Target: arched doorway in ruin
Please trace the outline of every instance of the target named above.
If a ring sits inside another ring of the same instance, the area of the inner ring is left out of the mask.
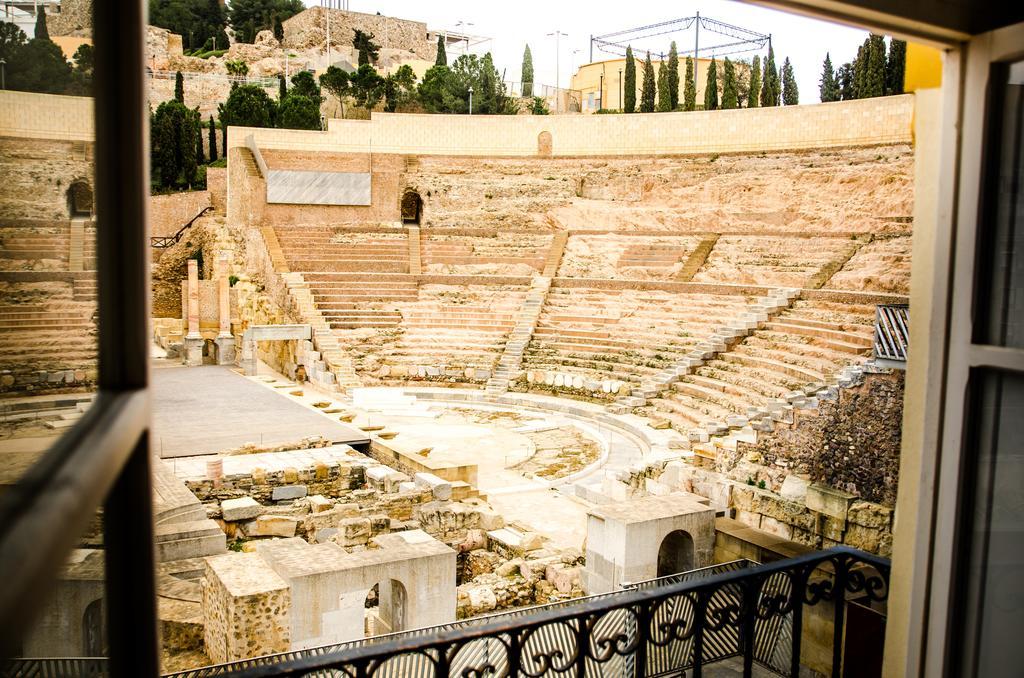
[[[82,657],[100,657],[107,656],[106,638],[102,599],[97,599],[86,606],[83,616],[82,625]]]
[[[551,133],[548,131],[542,131],[538,136],[538,155],[542,157],[551,157],[553,150],[553,139]]]
[[[408,594],[404,585],[399,580],[388,578],[379,582],[367,593],[365,605],[366,610],[365,631],[367,637],[407,630],[407,614]]]
[[[422,199],[418,192],[412,189],[406,189],[401,200],[401,218],[403,224],[419,225],[422,213]]]
[[[657,577],[667,576],[684,572],[694,569],[695,557],[695,545],[690,534],[682,530],[675,530],[666,535],[661,544],[659,550],[657,564]]]
[[[73,182],[68,188],[67,195],[68,209],[70,217],[91,217],[93,210],[93,191],[87,181],[80,179]]]

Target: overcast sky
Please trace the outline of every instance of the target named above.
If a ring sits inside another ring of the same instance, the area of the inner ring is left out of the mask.
[[[492,51],[498,71],[505,71],[505,80],[519,81],[523,46],[529,42],[533,56],[536,82],[555,85],[556,40],[546,34],[559,30],[569,35],[560,39],[560,85],[567,87],[574,65],[589,62],[589,37],[692,15],[699,11],[701,15],[758,32],[771,34],[778,66],[787,55],[794,65],[802,104],[819,101],[818,82],[825,54],[829,51],[834,66],[853,59],[867,32],[804,18],[739,2],[717,0],[665,2],[661,0],[589,0],[585,2],[558,0],[517,0],[497,3],[480,0],[349,0],[350,10],[424,21],[431,30],[455,29],[460,20],[474,25],[458,29],[492,39],[473,51]],[[681,52],[692,49],[693,29],[686,34],[661,36],[634,48],[667,50],[669,40],[676,39]],[[700,45],[719,44],[730,41],[727,37],[708,34],[702,29]],[[594,61],[612,57],[594,50]],[[320,4],[319,0],[306,0],[307,5]]]

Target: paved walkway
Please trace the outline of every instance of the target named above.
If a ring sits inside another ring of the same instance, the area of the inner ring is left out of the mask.
[[[271,446],[298,442],[305,437],[321,436],[336,443],[362,442],[368,439],[362,431],[333,420],[329,416],[297,403],[287,392],[295,389],[273,389],[264,387],[226,367],[205,366],[153,369],[153,449],[156,455],[165,458],[210,454],[251,443],[261,446]]]

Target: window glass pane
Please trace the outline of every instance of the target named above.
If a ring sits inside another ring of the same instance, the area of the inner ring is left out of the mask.
[[[75,424],[91,403],[97,380],[96,214],[94,207],[94,151],[91,41],[55,13],[52,4],[29,4],[14,10],[20,21],[0,24],[4,36],[0,43],[0,193],[0,490],[16,481],[62,433]]]
[[[1024,248],[1024,60],[1008,65],[1001,65],[994,70],[998,80],[993,83],[994,90],[989,146],[991,156],[984,196],[983,245],[979,254],[979,300],[980,322],[976,324],[978,335],[976,342],[1003,346],[1024,347],[1024,256],[1020,256]]]
[[[958,629],[973,629],[975,633],[967,635],[960,676],[1018,676],[1024,661],[1024,645],[1020,641],[1024,617],[1024,502],[1021,497],[1024,486],[1024,449],[1020,442],[1024,437],[1024,375],[985,370],[973,374],[975,401],[971,416],[975,428],[968,440],[966,467],[974,477],[967,488],[969,498],[961,513],[964,517],[965,571],[960,583],[964,588],[961,610],[951,618],[964,622]]]

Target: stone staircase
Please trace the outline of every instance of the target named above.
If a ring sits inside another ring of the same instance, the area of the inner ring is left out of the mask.
[[[314,353],[319,353],[319,361],[323,362],[326,369],[325,374],[317,374],[317,370],[313,370],[310,379],[316,378],[326,385],[346,389],[361,386],[350,358],[341,346],[330,325],[317,308],[313,295],[302,274],[290,271],[275,233],[272,227],[264,226],[261,230],[266,248],[276,272],[280,274],[299,313],[302,323],[310,325],[312,329]],[[307,353],[308,358],[318,358]],[[333,376],[327,377],[327,372]]]
[[[634,407],[641,407],[647,404],[647,400],[655,397],[693,369],[719,354],[747,336],[761,324],[769,321],[772,316],[789,307],[799,295],[799,289],[788,288],[774,291],[767,296],[759,298],[734,320],[717,328],[709,338],[697,346],[674,364],[658,373],[627,396],[619,397],[609,408],[612,412],[623,413]]]
[[[417,226],[409,226],[407,230],[409,262],[408,263],[409,273],[413,275],[420,275],[422,271],[421,244],[420,228]]]
[[[72,218],[70,225],[69,240],[68,271],[83,271],[85,267],[85,218]]]
[[[76,301],[86,301],[95,302],[97,299],[97,280],[94,278],[75,278],[73,281],[73,299]]]
[[[555,277],[568,241],[569,235],[567,231],[560,231],[554,236],[544,264],[542,275],[547,278],[551,278]]]
[[[719,234],[713,234],[703,239],[692,252],[676,276],[676,280],[682,282],[689,282],[700,269],[717,242],[719,237]]]
[[[541,276],[533,279],[530,291],[527,295],[521,308],[515,325],[506,343],[504,351],[497,364],[494,373],[488,381],[486,387],[486,392],[491,395],[498,395],[507,392],[509,383],[516,375],[522,364],[524,351],[531,338],[542,310],[551,282],[551,277]],[[545,271],[550,266],[550,254],[549,262],[545,264]],[[557,269],[557,260],[553,266]]]
[[[852,257],[860,250],[862,246],[869,243],[872,239],[872,235],[868,234],[865,236],[858,236],[850,242],[850,244],[843,248],[837,256],[825,263],[820,270],[815,273],[806,284],[805,287],[809,289],[819,289],[825,285],[832,277],[836,273],[841,270]]]

